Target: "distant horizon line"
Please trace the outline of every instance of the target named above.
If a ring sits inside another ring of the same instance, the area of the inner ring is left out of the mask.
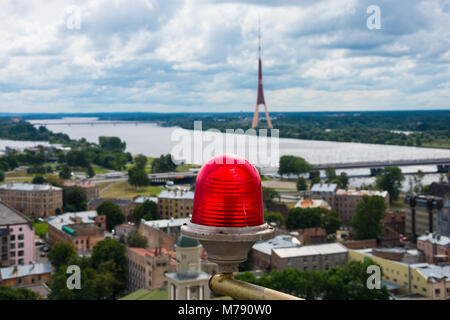
[[[99,112],[20,112],[18,113],[0,112],[0,116],[38,115],[87,115],[110,114],[153,114],[157,115],[174,114],[228,114],[251,114],[255,113],[250,111],[246,112],[241,111],[219,112],[162,112],[140,111],[112,111],[110,112],[103,111]],[[439,112],[450,111],[450,107],[446,109],[406,109],[383,110],[358,110],[336,111],[274,111],[270,112],[271,114],[290,113],[331,113],[335,114],[350,113],[368,113],[391,112]]]

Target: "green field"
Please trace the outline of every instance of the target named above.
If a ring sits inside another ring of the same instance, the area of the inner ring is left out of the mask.
[[[48,224],[45,222],[36,222],[32,224],[35,230],[36,236],[37,234],[40,238],[45,239],[45,235],[48,231]]]
[[[139,195],[156,195],[164,189],[163,187],[150,186],[144,187],[136,187],[132,186],[126,181],[121,181],[115,183],[100,195],[105,198],[132,198]]]

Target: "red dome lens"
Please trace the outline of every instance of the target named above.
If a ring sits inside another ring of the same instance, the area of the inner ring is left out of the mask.
[[[258,226],[264,224],[261,181],[259,174],[255,167],[246,159],[232,155],[223,155],[212,159],[205,164],[199,173],[197,178],[195,190],[193,213],[191,222],[201,225],[220,227],[239,227]]]

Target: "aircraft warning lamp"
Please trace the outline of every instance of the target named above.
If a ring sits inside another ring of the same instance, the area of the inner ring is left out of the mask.
[[[244,158],[233,155],[222,155],[209,160],[202,168],[197,177],[195,190],[193,212],[190,222],[182,226],[181,233],[188,237],[198,239],[204,247],[208,254],[208,259],[218,264],[220,273],[230,273],[238,271],[238,265],[246,260],[249,251],[255,242],[272,238],[275,230],[264,222],[261,180],[258,171],[249,161]]]

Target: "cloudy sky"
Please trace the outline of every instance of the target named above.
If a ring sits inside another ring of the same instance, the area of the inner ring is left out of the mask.
[[[318,111],[428,109],[450,109],[450,0],[333,0],[329,1],[247,0],[242,1],[222,0],[103,0],[81,1],[50,0],[34,1],[2,0],[0,4],[0,112],[103,112],[126,111],[172,112],[253,111],[256,98],[258,15],[261,20],[263,47],[263,64],[266,101],[271,111]],[[369,29],[367,7],[377,5],[380,9],[381,29]]]

